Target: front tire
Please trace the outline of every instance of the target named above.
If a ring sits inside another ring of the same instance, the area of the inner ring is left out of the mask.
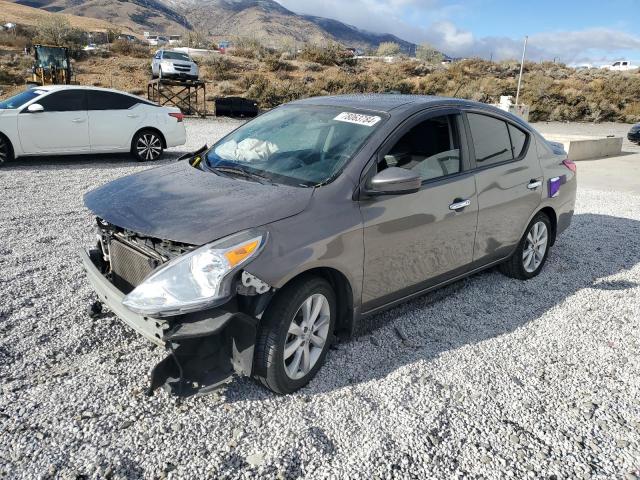
[[[137,133],[132,142],[132,148],[131,153],[139,162],[157,160],[163,155],[163,140],[157,132],[150,130],[144,130]]]
[[[538,275],[546,262],[551,244],[551,233],[552,235],[551,223],[548,216],[540,211],[532,220],[528,226],[516,250],[512,256],[499,267],[501,272],[509,277],[524,280],[530,279]]]
[[[283,288],[275,298],[263,316],[257,340],[254,365],[255,377],[266,387],[279,394],[291,393],[303,387],[314,377],[323,364],[333,338],[337,310],[335,293],[327,281],[316,276],[308,276]]]
[[[7,162],[13,160],[14,156],[13,149],[11,144],[7,137],[0,133],[0,167]]]

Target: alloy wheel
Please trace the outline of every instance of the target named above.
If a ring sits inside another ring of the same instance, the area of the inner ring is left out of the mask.
[[[523,251],[522,259],[524,268],[528,273],[533,273],[538,269],[543,261],[548,245],[548,230],[546,224],[542,220],[533,225],[527,235],[526,240],[525,247]]]
[[[325,347],[329,333],[331,309],[328,299],[323,294],[313,294],[304,301],[294,316],[289,327],[285,344],[283,359],[286,374],[290,379],[297,380],[308,374],[317,362]]]
[[[159,138],[155,135],[151,133],[145,133],[139,137],[136,145],[136,149],[139,157],[145,160],[155,160],[161,155],[162,151],[162,144]]]

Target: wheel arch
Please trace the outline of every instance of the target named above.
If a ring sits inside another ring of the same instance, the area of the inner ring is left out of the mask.
[[[329,267],[313,267],[298,273],[286,281],[279,289],[296,282],[305,277],[314,276],[325,279],[332,287],[336,296],[338,315],[336,322],[334,335],[342,334],[349,336],[353,333],[354,321],[354,300],[353,289],[350,282],[345,274],[335,268]]]
[[[9,147],[10,151],[10,159],[16,158],[15,157],[15,148],[11,139],[9,136],[0,131],[0,138],[3,138],[7,143]]]
[[[557,224],[558,220],[556,211],[550,206],[545,206],[537,211],[534,216],[538,214],[538,213],[542,213],[546,214],[549,219],[551,223],[551,239],[549,245],[553,246],[555,242],[557,233]]]
[[[149,131],[159,135],[161,140],[163,149],[167,149],[167,145],[165,137],[161,130],[155,127],[151,127],[145,126],[147,127],[142,127],[137,130],[134,134],[131,140],[130,145],[131,150],[133,151],[135,138],[141,133],[145,131]]]

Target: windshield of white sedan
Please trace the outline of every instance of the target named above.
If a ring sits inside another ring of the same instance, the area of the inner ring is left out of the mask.
[[[19,108],[23,105],[32,100],[45,93],[47,93],[44,90],[30,89],[4,100],[5,101],[0,101],[0,109],[15,109]]]
[[[358,112],[338,107],[304,106],[290,106],[276,109],[261,116],[243,126],[216,144],[207,154],[207,165],[222,174],[238,173],[248,177],[262,177],[275,183],[305,186],[317,185],[332,179],[360,148],[381,123],[382,118],[376,114]]]
[[[186,54],[177,52],[165,51],[163,55],[163,59],[168,60],[166,59],[174,60],[191,61],[190,57]]]

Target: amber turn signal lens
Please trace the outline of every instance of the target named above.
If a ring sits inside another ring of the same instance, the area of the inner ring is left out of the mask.
[[[225,256],[231,266],[234,267],[240,263],[254,252],[258,247],[260,241],[257,239],[242,245],[234,248],[224,253]]]

